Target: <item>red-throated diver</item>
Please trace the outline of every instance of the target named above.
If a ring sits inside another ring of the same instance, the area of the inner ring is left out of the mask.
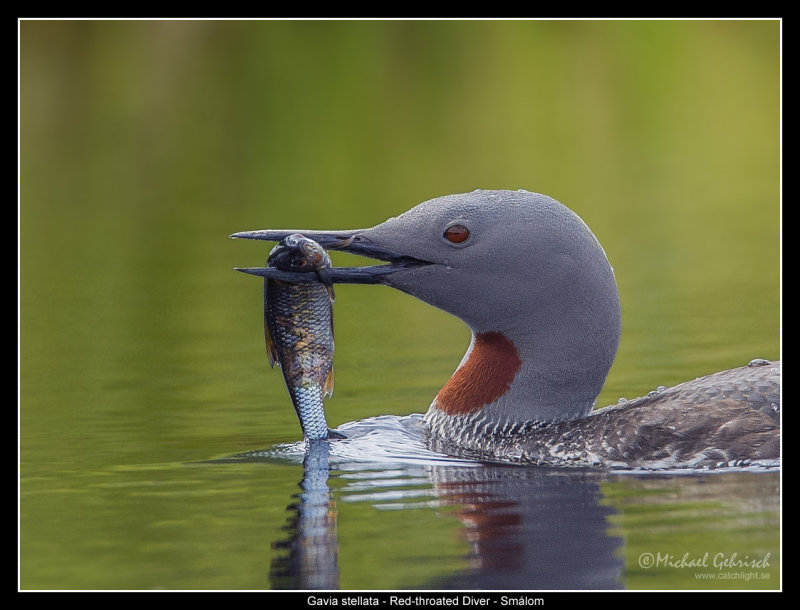
[[[546,196],[525,191],[478,191],[427,200],[401,215],[369,229],[346,231],[267,230],[236,233],[232,237],[278,241],[292,233],[301,233],[328,248],[335,248],[388,262],[384,265],[329,270],[333,282],[383,284],[399,289],[462,319],[472,331],[472,343],[458,368],[433,401],[425,417],[430,429],[430,441],[437,449],[496,460],[548,464],[568,464],[657,468],[700,467],[779,458],[780,362],[753,361],[750,365],[697,379],[639,399],[593,411],[594,406],[616,354],[620,332],[620,304],[614,274],[601,245],[583,221],[565,206]]]

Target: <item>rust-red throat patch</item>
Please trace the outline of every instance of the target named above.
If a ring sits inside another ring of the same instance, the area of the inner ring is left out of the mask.
[[[521,363],[516,347],[505,335],[499,332],[477,333],[468,360],[454,374],[438,394],[435,400],[435,407],[450,415],[475,413],[483,407],[495,401],[508,391],[509,387],[520,367]]]

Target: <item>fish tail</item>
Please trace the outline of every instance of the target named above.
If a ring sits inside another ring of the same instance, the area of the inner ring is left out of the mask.
[[[323,406],[323,389],[317,384],[310,384],[302,386],[291,388],[290,393],[302,427],[304,435],[307,439],[314,440],[328,438],[329,431]]]

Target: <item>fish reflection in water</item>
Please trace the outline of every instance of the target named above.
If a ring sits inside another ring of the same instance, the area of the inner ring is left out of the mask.
[[[325,440],[306,440],[307,450],[303,463],[303,478],[300,483],[301,492],[296,503],[290,504],[289,509],[293,514],[286,527],[290,534],[288,539],[274,544],[273,548],[284,551],[271,563],[270,580],[273,589],[318,589],[331,590],[339,588],[337,521],[336,505],[332,498],[327,484],[329,473],[329,443]]]
[[[275,589],[339,589],[337,502],[368,502],[378,509],[427,510],[448,507],[444,514],[456,517],[461,523],[459,534],[469,547],[463,571],[425,583],[408,583],[414,589],[620,589],[624,562],[615,554],[623,539],[609,535],[607,518],[614,510],[599,503],[601,494],[595,478],[577,472],[522,466],[491,465],[457,461],[438,454],[409,451],[408,439],[397,438],[406,459],[400,461],[387,453],[373,462],[359,460],[362,452],[375,454],[366,446],[357,446],[371,435],[363,428],[345,430],[349,440],[305,442],[259,453],[273,463],[282,451],[287,462],[303,461],[302,491],[288,507],[287,538],[273,545],[281,554],[271,565],[270,584]],[[335,497],[329,490],[328,480],[333,463],[336,477],[345,481],[344,486],[337,485]],[[384,432],[389,418],[377,418],[373,424]],[[400,426],[411,423],[407,418],[391,418]]]

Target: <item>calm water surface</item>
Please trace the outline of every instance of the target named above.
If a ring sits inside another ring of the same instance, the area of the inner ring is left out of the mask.
[[[33,533],[28,529],[26,551],[39,550],[35,561],[24,554],[26,575],[54,588],[131,589],[449,590],[618,589],[773,589],[779,587],[778,471],[759,470],[706,473],[614,473],[473,463],[428,452],[421,441],[419,417],[386,416],[340,427],[349,437],[346,441],[281,444],[231,455],[180,463],[156,463],[54,472],[26,481],[24,501],[41,526]]]
[[[327,405],[329,424],[352,429],[351,439],[306,450],[280,372],[268,368],[263,342],[261,283],[231,269],[264,264],[270,244],[228,240],[230,232],[264,228],[352,228],[373,225],[428,198],[480,188],[522,188],[552,195],[576,211],[597,234],[615,269],[623,306],[623,333],[618,357],[599,401],[600,406],[760,358],[780,358],[779,24],[772,22],[28,22],[21,23],[20,59],[19,584],[22,589],[500,589],[780,589],[780,472],[763,470],[707,473],[607,473],[477,464],[428,453],[413,425],[461,360],[470,338],[461,322],[389,288],[366,286],[336,288],[336,392]]]

